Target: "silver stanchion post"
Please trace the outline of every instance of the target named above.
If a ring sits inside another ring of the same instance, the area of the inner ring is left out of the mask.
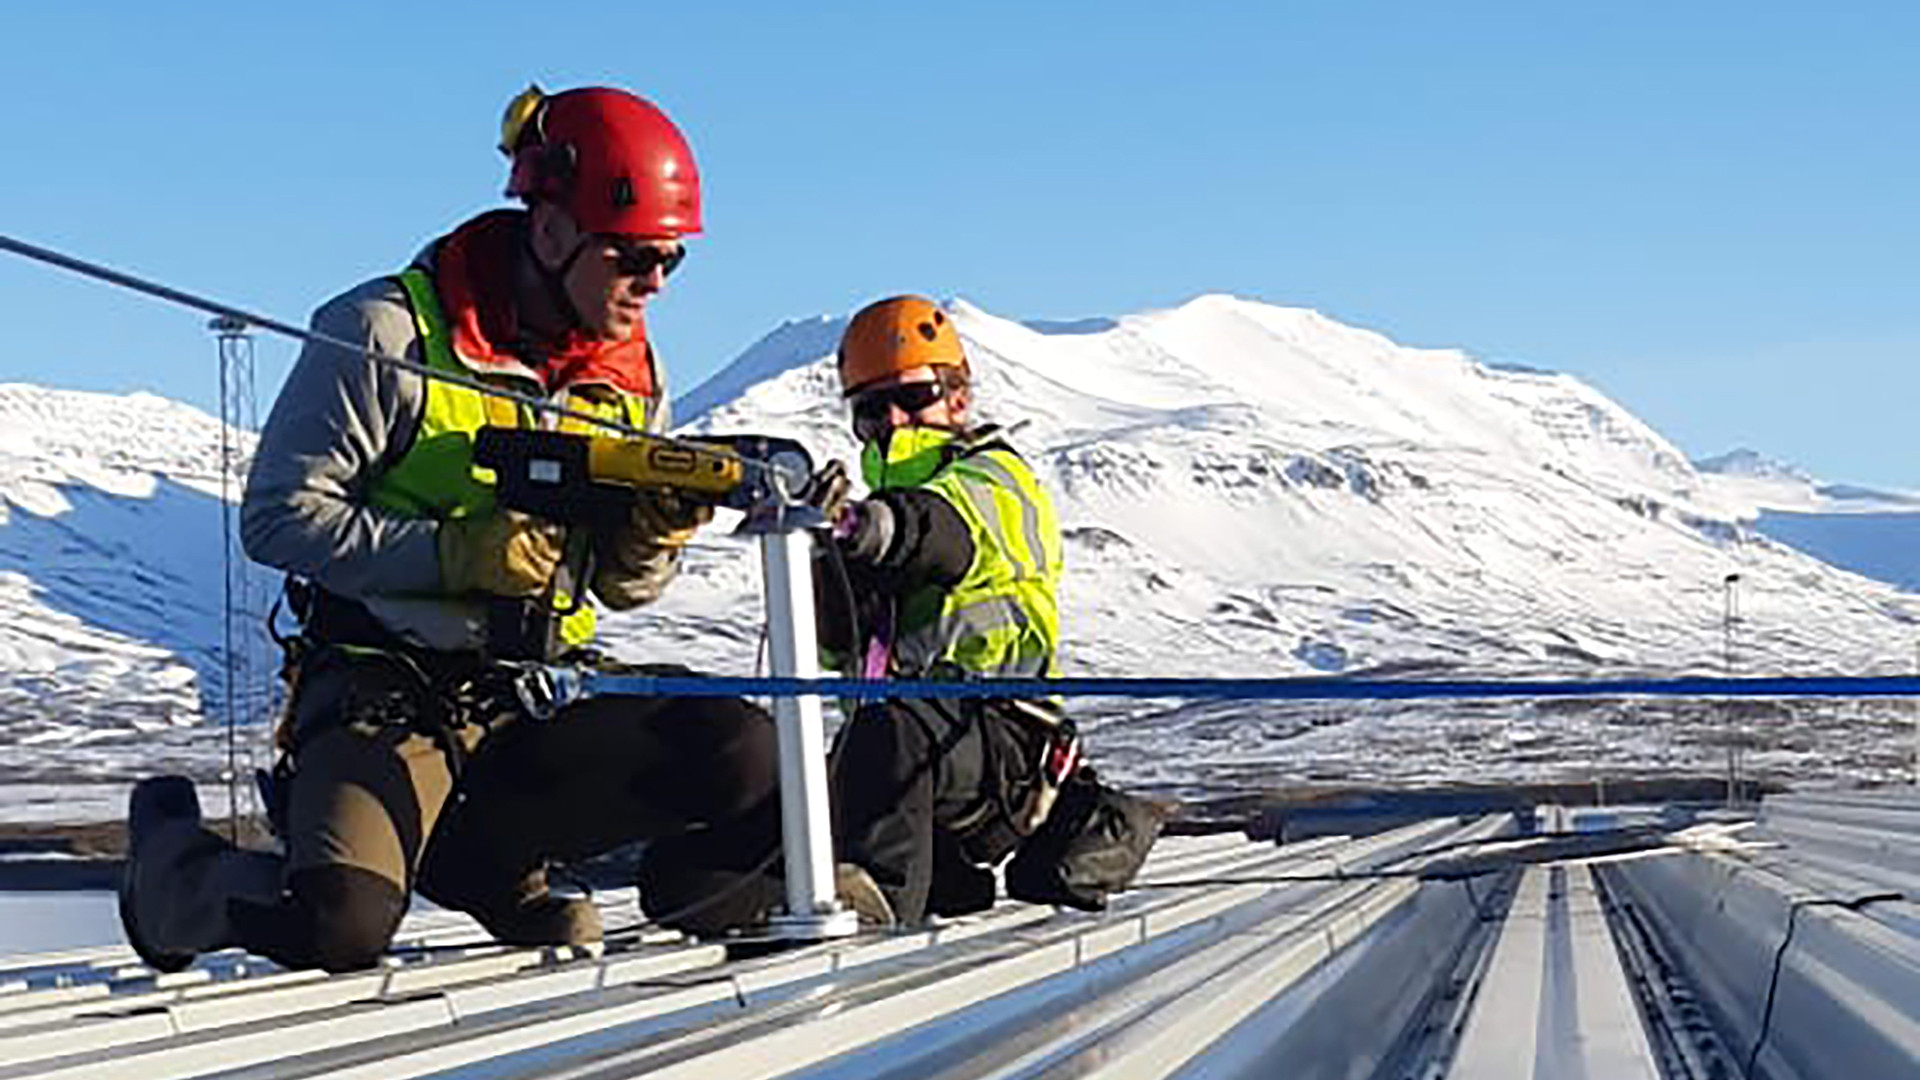
[[[834,862],[822,702],[816,694],[775,697],[772,701],[778,740],[786,898],[786,912],[769,920],[774,937],[814,941],[851,935],[858,931],[858,914],[840,905],[835,891]],[[808,508],[781,507],[768,514],[751,514],[741,530],[758,535],[762,555],[771,675],[777,678],[814,678],[819,676],[809,524],[817,524],[819,515]]]

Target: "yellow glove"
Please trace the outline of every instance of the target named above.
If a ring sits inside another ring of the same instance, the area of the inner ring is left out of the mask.
[[[613,610],[625,610],[655,601],[676,569],[678,555],[699,527],[713,518],[712,507],[683,498],[665,489],[641,492],[625,524],[597,531],[594,539],[595,569],[591,582],[593,594]]]
[[[681,548],[691,541],[698,528],[711,522],[714,514],[711,506],[685,498],[670,489],[647,489],[639,492],[634,504],[624,544],[635,544],[652,548]]]
[[[510,597],[535,596],[547,587],[563,559],[564,531],[561,526],[514,511],[504,511],[492,515],[442,520],[437,537],[443,587],[451,593],[481,592]]]

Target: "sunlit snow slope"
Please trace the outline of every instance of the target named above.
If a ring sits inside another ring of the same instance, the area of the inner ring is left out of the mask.
[[[1057,498],[1067,532],[1066,671],[1123,675],[1383,674],[1396,677],[1673,674],[1724,670],[1727,575],[1738,574],[1733,659],[1739,673],[1894,673],[1910,666],[1920,598],[1821,562],[1753,530],[1754,504],[1592,388],[1569,376],[1495,368],[1456,351],[1412,349],[1309,312],[1210,295],[1170,311],[1031,327],[956,302],[987,418],[1007,424]],[[0,386],[0,740],[0,775],[145,768],[176,736],[152,730],[220,709],[219,424],[200,413],[150,397],[119,398]],[[1704,769],[1717,763],[1724,716],[1705,707],[1223,706],[1089,703],[1099,754],[1125,777],[1184,791],[1291,780],[1395,780]],[[830,364],[842,320],[818,319],[784,325],[677,404],[689,429],[794,434],[826,455],[854,458]],[[715,527],[695,543],[682,578],[655,609],[607,620],[610,640],[621,655],[735,673],[753,669],[759,638],[758,563],[751,548]],[[1902,767],[1886,715],[1853,707],[1747,709],[1756,769],[1788,778],[1872,778]]]
[[[1867,673],[1905,662],[1916,597],[1819,563],[1739,524],[1752,510],[1696,471],[1676,447],[1573,376],[1495,369],[1459,352],[1407,348],[1309,312],[1210,295],[1180,308],[1046,333],[958,304],[988,417],[1009,425],[1056,495],[1069,536],[1068,669],[1100,674],[1573,673],[1720,671],[1725,577],[1739,572],[1742,670]],[[853,457],[828,358],[839,326],[828,320],[785,326],[682,402],[681,419],[702,430],[762,430],[799,436],[826,453]]]
[[[147,394],[121,397],[0,383],[0,776],[58,766],[85,771],[117,768],[131,754],[156,763],[199,752],[190,745],[207,741],[189,728],[210,715],[224,716],[226,624],[220,615],[228,597],[222,554],[221,424],[196,409]],[[235,688],[239,711],[257,711],[270,659],[258,616],[276,579],[255,567],[235,581],[234,600],[252,605],[234,648],[246,684]],[[238,461],[252,445],[251,434],[235,432],[231,450]]]
[[[1907,672],[1920,598],[1825,564],[1754,530],[1755,493],[1696,470],[1671,443],[1573,376],[1488,366],[1458,351],[1408,348],[1310,312],[1209,295],[1170,312],[1029,327],[956,303],[989,418],[1009,425],[1057,497],[1067,531],[1066,670],[1111,675],[1375,674],[1398,677],[1721,673],[1727,666],[1726,604],[1735,606],[1731,658],[1737,674]],[[1748,744],[1747,766],[1774,779],[1822,781],[1903,775],[1911,759],[1906,706],[1787,702],[1726,711],[1709,702],[1588,705],[1099,705],[1100,747],[1128,773],[1181,790],[1295,780],[1492,778],[1719,770],[1729,736]],[[829,358],[844,322],[818,318],[781,327],[680,403],[679,415],[695,429],[783,433],[853,460]],[[746,554],[711,540],[695,553],[687,581],[626,638],[696,651],[702,664],[738,672],[750,665],[756,567]]]

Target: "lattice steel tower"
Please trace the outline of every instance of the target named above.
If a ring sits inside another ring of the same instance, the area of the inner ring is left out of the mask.
[[[244,752],[246,769],[243,774],[240,729],[248,719],[264,718],[271,696],[268,666],[263,647],[261,618],[264,604],[241,543],[237,521],[238,507],[251,459],[251,438],[259,428],[254,379],[254,345],[251,326],[240,319],[222,316],[208,323],[217,338],[220,364],[220,436],[223,634],[222,639],[224,683],[221,699],[226,743],[226,761],[222,777],[227,786],[230,834],[238,842],[242,775],[249,778],[244,786],[251,792],[256,738],[249,738]]]

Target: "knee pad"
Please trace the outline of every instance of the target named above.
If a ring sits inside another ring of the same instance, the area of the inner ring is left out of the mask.
[[[698,936],[716,936],[730,930],[762,927],[778,907],[784,890],[778,877],[766,867],[734,868],[700,858],[699,845],[682,836],[650,844],[636,875],[641,910],[652,922]]]
[[[955,917],[989,910],[994,906],[997,894],[997,880],[990,870],[963,864],[936,865],[932,876],[928,899],[928,914],[946,917]]]
[[[1164,807],[1097,782],[1087,770],[1068,779],[1054,808],[1039,830],[1023,844],[1004,870],[1008,895],[1023,901],[1064,905],[1088,911],[1104,911],[1110,894],[1122,891],[1131,883],[1157,839],[1167,814]]]
[[[289,878],[291,926],[301,931],[307,963],[333,973],[372,967],[384,952],[407,909],[407,894],[391,881],[375,873],[353,866],[325,866],[296,872]]]

